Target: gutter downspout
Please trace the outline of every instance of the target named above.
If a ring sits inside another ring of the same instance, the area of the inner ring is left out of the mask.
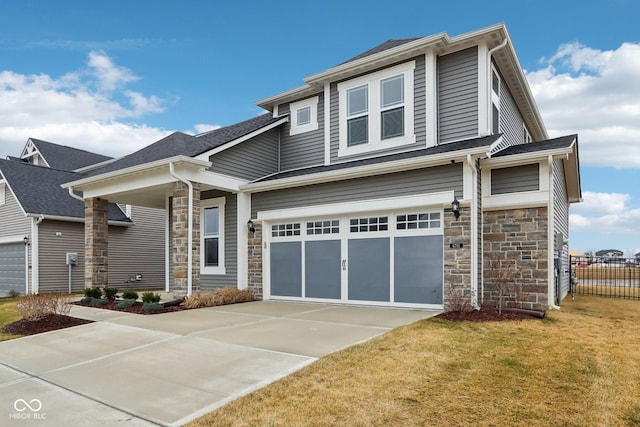
[[[31,255],[32,259],[32,293],[36,295],[39,291],[39,260],[38,256],[39,250],[39,233],[38,226],[44,219],[44,215],[41,214],[38,218],[33,220],[31,249],[32,253]]]
[[[554,216],[554,194],[553,177],[554,173],[553,162],[553,156],[549,154],[548,158],[549,180],[549,196],[548,219],[548,264],[549,268],[548,279],[548,308],[556,310],[560,310],[560,307],[555,304],[555,266],[554,262],[555,248],[555,241],[552,220]]]
[[[83,197],[79,196],[73,191],[73,187],[69,186],[68,189],[69,194],[71,197],[84,203],[85,202]]]
[[[491,75],[492,67],[492,63],[491,59],[494,52],[503,48],[508,44],[508,40],[505,36],[505,39],[498,45],[490,49],[487,54],[488,57],[486,75],[488,79],[486,87],[487,92],[487,106],[486,104],[487,112],[487,124],[491,125],[492,115],[491,113],[492,109],[492,73]],[[489,134],[492,133],[490,125],[487,128]]]
[[[471,246],[470,250],[471,256],[471,263],[472,267],[471,274],[472,288],[476,290],[472,295],[472,303],[474,310],[479,310],[478,298],[480,290],[478,288],[478,268],[477,249],[478,229],[477,218],[478,214],[477,210],[478,206],[477,181],[477,173],[474,162],[471,155],[468,153],[466,160],[471,171],[472,181],[472,187],[471,192],[472,196],[471,211]]]
[[[187,289],[187,296],[191,296],[192,292],[192,273],[193,269],[192,265],[193,229],[193,186],[191,182],[181,177],[176,174],[173,162],[169,162],[169,171],[172,176],[187,185],[189,190],[188,222],[188,266]]]

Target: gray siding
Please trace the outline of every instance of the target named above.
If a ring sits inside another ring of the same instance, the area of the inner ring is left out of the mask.
[[[248,180],[253,180],[274,173],[278,171],[278,150],[280,130],[275,128],[210,157],[212,164],[209,170],[215,172]]]
[[[38,225],[39,243],[39,249],[38,253],[39,263],[39,292],[43,293],[62,292],[67,292],[69,283],[68,270],[66,263],[66,252],[73,252],[78,253],[78,264],[72,267],[72,292],[82,292],[84,288],[84,267],[85,263],[84,250],[84,223],[45,220]]]
[[[224,251],[225,275],[201,275],[201,290],[211,290],[224,287],[237,287],[237,249],[238,245],[237,232],[237,198],[235,194],[216,191],[208,191],[202,193],[201,198],[203,200],[211,198],[225,197],[224,228]]]
[[[8,237],[30,235],[31,233],[31,220],[26,217],[19,205],[13,194],[10,190],[8,185],[5,185],[5,204],[0,206],[0,218],[2,226],[0,228],[0,237]]]
[[[478,53],[477,46],[447,55],[438,57],[437,67],[438,71],[438,139],[440,143],[471,138],[478,136]]]
[[[500,97],[500,131],[503,135],[503,140],[505,144],[510,146],[524,143],[524,123],[521,115],[509,90],[502,79],[502,83]]]
[[[318,118],[318,129],[313,131],[298,134],[291,136],[290,133],[291,121],[284,124],[281,128],[280,153],[280,170],[284,171],[289,170],[324,164],[324,93],[318,93],[319,98],[317,108]],[[284,115],[289,113],[289,104],[284,104],[279,106],[278,111],[279,115]]]
[[[539,190],[539,163],[505,168],[495,169],[491,170],[491,195]]]
[[[362,200],[454,190],[457,197],[462,198],[462,163],[455,164],[368,177],[272,191],[252,194],[252,217],[256,217],[258,211],[298,207]]]
[[[554,236],[558,233],[562,233],[566,239],[569,235],[569,205],[564,174],[564,169],[562,160],[556,159],[554,162],[553,187],[554,197],[553,222]],[[568,273],[569,267],[569,249],[567,245],[560,247],[555,247],[555,256],[559,257],[561,261],[560,282],[560,301],[569,292],[569,282],[570,278]]]
[[[337,82],[331,84],[330,89],[330,153],[332,163],[346,160],[350,160],[410,150],[420,146],[424,146],[426,142],[426,97],[425,88],[426,82],[425,59],[423,55],[410,59],[415,61],[414,80],[414,132],[416,139],[416,143],[402,147],[398,147],[387,150],[377,150],[373,152],[360,155],[344,157],[338,157],[339,143],[339,96],[337,88]],[[399,65],[394,63],[392,66]],[[381,71],[375,70],[371,72]]]

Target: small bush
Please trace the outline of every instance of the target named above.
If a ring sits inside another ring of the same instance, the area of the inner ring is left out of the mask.
[[[135,305],[136,303],[136,299],[128,298],[126,299],[124,299],[118,302],[116,306],[119,309],[123,309],[131,307]]]
[[[91,303],[94,298],[92,297],[85,297],[87,296],[83,297],[80,301],[82,303]]]
[[[114,288],[106,287],[106,285],[103,289],[104,295],[106,299],[110,301],[115,300],[116,295],[118,291],[118,289]]]
[[[164,310],[164,306],[161,304],[157,302],[148,302],[143,304],[142,309],[144,311],[159,311]]]
[[[92,306],[97,307],[103,306],[108,304],[110,302],[106,299],[100,298],[93,298],[91,302]]]
[[[210,292],[206,292],[198,294],[194,294],[186,298],[184,304],[185,307],[190,309],[208,307],[253,301],[253,296],[250,290],[239,290],[235,288],[225,288]]]
[[[59,294],[30,294],[20,298],[16,305],[18,312],[22,318],[30,320],[39,320],[48,315],[52,314],[67,315],[70,310],[70,299],[67,295]]]
[[[160,294],[149,291],[148,292],[144,292],[142,295],[142,299],[143,303],[159,303],[159,302],[161,298]]]
[[[129,290],[122,292],[122,299],[130,299],[137,300],[139,297],[138,293],[134,291],[130,290]]]
[[[95,286],[93,287],[84,289],[84,293],[85,297],[96,298],[101,298],[102,296],[102,291],[99,287]]]

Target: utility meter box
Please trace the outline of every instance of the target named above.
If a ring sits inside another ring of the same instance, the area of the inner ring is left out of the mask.
[[[78,261],[78,253],[66,253],[66,264],[69,265],[76,265]]]

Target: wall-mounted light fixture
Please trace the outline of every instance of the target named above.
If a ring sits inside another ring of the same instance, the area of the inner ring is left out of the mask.
[[[458,219],[460,215],[460,203],[454,195],[454,199],[452,203],[451,202],[453,214],[457,220]]]
[[[251,233],[255,233],[256,230],[253,223],[251,219],[247,222],[248,229]]]
[[[23,239],[23,241],[25,245],[25,246],[29,245],[30,241],[30,239],[28,235],[25,235]]]

